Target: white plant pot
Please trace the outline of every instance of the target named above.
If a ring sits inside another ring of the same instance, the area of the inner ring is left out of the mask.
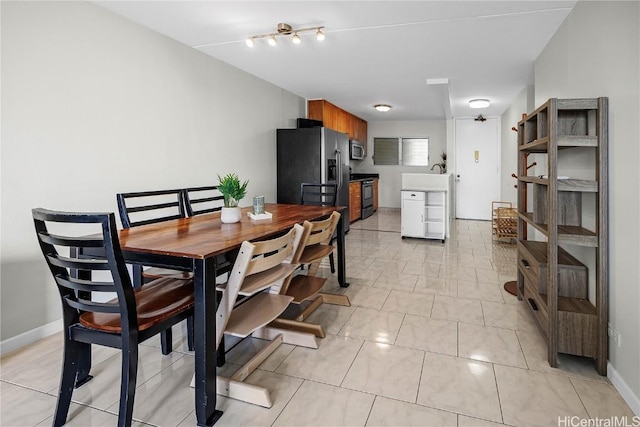
[[[224,223],[238,223],[241,219],[241,207],[223,207],[221,211],[221,221]]]

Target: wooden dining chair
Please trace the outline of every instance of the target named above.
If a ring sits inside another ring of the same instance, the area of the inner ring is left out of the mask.
[[[194,298],[193,281],[169,278],[158,279],[134,290],[120,248],[114,213],[75,213],[57,212],[39,208],[32,210],[36,233],[42,252],[52,274],[61,298],[64,330],[64,353],[61,379],[53,425],[62,427],[66,422],[74,387],[78,387],[91,379],[88,373],[89,368],[81,370],[85,365],[80,358],[81,353],[90,355],[92,343],[121,349],[122,366],[118,421],[118,426],[131,426],[138,368],[138,344],[193,315]],[[66,254],[76,248],[83,248],[101,253],[101,258],[74,258]],[[104,303],[112,294],[117,296],[113,299]]]
[[[282,290],[282,293],[293,298],[292,303],[286,311],[270,325],[274,327],[309,333],[321,338],[325,337],[325,333],[321,325],[305,322],[306,318],[324,302],[337,305],[350,306],[350,302],[347,296],[331,294],[320,292],[327,279],[315,276],[321,260],[332,252],[333,248],[329,243],[341,215],[337,212],[333,212],[329,218],[313,222],[305,221],[303,225],[304,230],[303,239],[293,258],[293,263],[309,264],[308,274],[297,274],[290,280]]]
[[[183,189],[184,202],[186,213],[189,217],[201,214],[221,211],[221,210],[224,205],[224,196],[218,190],[218,186],[204,186],[202,187],[193,187]]]
[[[122,193],[116,195],[119,214],[123,227],[128,228],[167,221],[186,217],[186,212],[183,193],[183,189],[174,189],[170,190],[162,190]],[[133,268],[133,281],[135,286],[139,286],[145,281],[161,278],[169,278],[192,279],[192,273],[187,271],[181,271],[156,267],[145,267],[134,263]],[[161,334],[161,341],[162,353],[166,355],[172,352],[172,331],[170,329]],[[188,333],[187,338],[188,349],[193,351],[193,319],[189,318],[187,322]]]
[[[301,183],[301,204],[304,205],[327,206],[336,206],[337,202],[337,184],[327,183]],[[335,262],[333,252],[329,254],[329,260],[331,272],[335,274]],[[329,243],[333,243],[337,238],[334,233]]]
[[[282,287],[286,286],[297,266],[291,261],[302,237],[304,228],[296,224],[286,235],[269,240],[256,242],[243,241],[230,274],[228,282],[216,288],[222,293],[216,313],[217,340],[216,349],[220,350],[222,339],[224,335],[245,338],[263,328],[282,313],[294,298],[280,293]],[[217,376],[217,390],[219,394],[265,407],[272,407],[272,401],[268,390],[259,386],[247,384],[243,382],[283,341],[283,334],[280,333],[271,338],[271,342],[230,377]]]

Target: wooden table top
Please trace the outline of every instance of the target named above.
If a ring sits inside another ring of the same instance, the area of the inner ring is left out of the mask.
[[[211,257],[239,248],[243,241],[262,239],[286,230],[295,224],[329,215],[334,211],[343,209],[342,207],[275,204],[265,204],[265,211],[272,213],[272,219],[255,221],[249,218],[247,212],[252,212],[252,207],[242,208],[242,217],[240,222],[232,224],[221,223],[219,212],[124,229],[119,233],[121,249],[125,251],[149,253],[199,259]]]

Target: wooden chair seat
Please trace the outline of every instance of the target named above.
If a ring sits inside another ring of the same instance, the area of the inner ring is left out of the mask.
[[[225,330],[225,334],[245,338],[256,330],[266,325],[279,316],[286,308],[293,299],[293,297],[265,292],[262,292],[249,300],[233,309]]]
[[[298,304],[313,297],[313,296],[317,295],[324,285],[327,279],[314,276],[300,275],[296,275],[292,280],[286,292],[286,295],[293,297],[293,303]]]
[[[300,264],[309,264],[322,259],[333,252],[334,248],[332,245],[323,244],[322,242],[317,244],[305,247],[300,259]]]
[[[194,306],[194,293],[193,282],[189,280],[179,280],[168,278],[161,278],[148,283],[134,290],[136,302],[138,323],[138,330],[143,331],[169,318]],[[120,313],[113,313],[85,312],[80,317],[80,323],[85,327],[108,332],[121,333]],[[110,303],[117,304],[118,299],[113,299]]]

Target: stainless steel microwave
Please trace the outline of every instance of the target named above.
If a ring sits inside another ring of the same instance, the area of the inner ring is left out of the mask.
[[[360,160],[364,159],[365,155],[365,148],[364,144],[354,140],[350,140],[349,149],[350,159]]]

